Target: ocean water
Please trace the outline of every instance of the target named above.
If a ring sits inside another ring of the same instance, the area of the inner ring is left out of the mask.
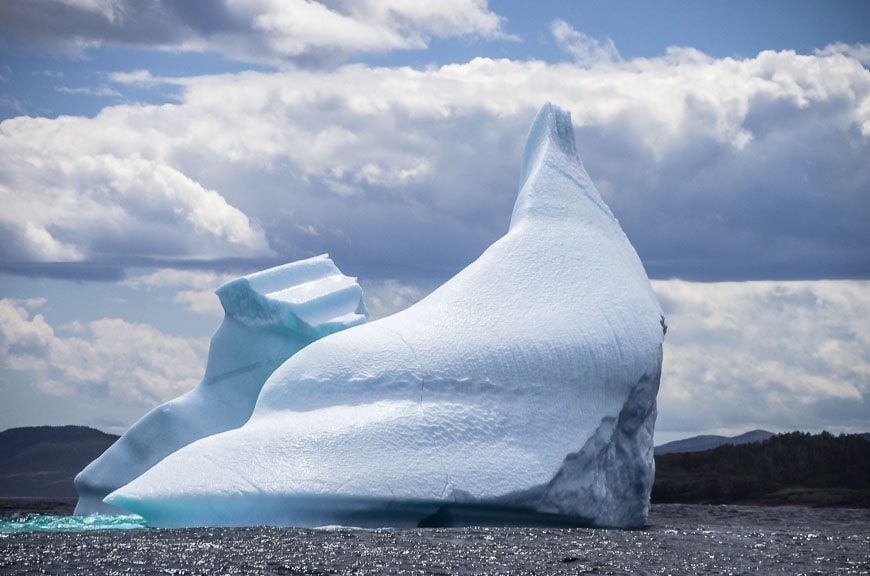
[[[47,514],[15,513],[0,519],[0,574],[142,574],[185,575],[214,574],[313,575],[342,574],[462,575],[469,574],[602,574],[619,575],[758,574],[771,575],[870,574],[870,514],[869,510],[685,505],[654,505],[646,528],[639,530],[495,528],[366,530],[348,528],[306,529],[261,527],[221,529],[152,529],[135,517],[93,517],[91,521]]]

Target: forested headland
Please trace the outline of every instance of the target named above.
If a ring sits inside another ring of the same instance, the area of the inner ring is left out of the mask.
[[[802,505],[870,507],[870,444],[864,435],[835,435],[825,432],[818,434],[793,432],[776,435],[762,442],[740,445],[724,445],[714,449],[700,452],[664,454],[656,457],[656,476],[652,494],[652,502],[707,503],[788,504]]]

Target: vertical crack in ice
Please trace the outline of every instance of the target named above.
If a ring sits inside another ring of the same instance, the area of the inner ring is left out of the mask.
[[[437,459],[439,467],[445,478],[445,482],[440,494],[440,498],[444,499],[450,496],[453,492],[453,486],[441,448],[439,444],[432,444],[432,451]],[[413,357],[415,365],[414,376],[420,379],[420,392],[418,409],[422,415],[423,412],[423,403],[425,387],[425,379],[419,376],[421,372],[419,364],[419,359],[414,349],[400,333],[385,327],[381,327],[399,338],[409,349]]]
[[[423,397],[425,386],[425,380],[418,375],[421,373],[418,356],[415,350],[407,341],[401,333],[384,326],[379,326],[384,330],[388,331],[400,339],[404,345],[408,348],[412,355],[414,360],[414,376],[420,379],[420,388],[419,405],[422,410]]]
[[[444,499],[450,495],[453,491],[453,487],[450,478],[449,470],[445,463],[444,458],[439,445],[435,445],[434,448],[434,452],[438,460],[442,472],[445,478],[445,482],[440,495],[440,499]],[[448,493],[448,487],[450,490]]]
[[[449,473],[445,472],[445,477],[444,486],[440,495],[441,499],[445,499],[452,494],[452,484]],[[444,466],[442,460],[442,467]]]

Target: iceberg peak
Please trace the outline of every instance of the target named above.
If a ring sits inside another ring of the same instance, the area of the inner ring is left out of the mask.
[[[539,111],[530,129],[524,149],[520,185],[521,190],[525,184],[531,172],[540,165],[542,157],[549,153],[562,153],[568,161],[580,162],[576,147],[570,111],[565,111],[547,101]]]
[[[587,209],[587,203],[591,202],[613,219],[613,215],[600,196],[578,156],[570,113],[548,102],[540,109],[530,129],[524,149],[519,190],[511,221],[511,228],[524,221],[539,219],[570,221],[576,222]]]

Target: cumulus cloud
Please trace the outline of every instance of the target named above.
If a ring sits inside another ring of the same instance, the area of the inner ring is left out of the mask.
[[[669,328],[665,343],[665,360],[659,399],[659,431],[689,434],[701,430],[729,434],[759,427],[779,431],[799,429],[855,432],[867,431],[870,412],[870,329],[866,321],[870,314],[870,281],[694,283],[672,280],[653,282],[667,316]]]
[[[150,154],[146,146],[160,143],[152,139],[144,146],[136,127],[128,123],[136,115],[134,107],[121,123],[104,123],[85,118],[63,117],[54,120],[19,118],[0,123],[0,202],[6,207],[0,221],[0,259],[7,262],[160,259],[209,259],[217,257],[249,257],[271,255],[271,250],[259,225],[213,190],[207,188],[159,159],[142,157]],[[107,131],[89,136],[86,131],[93,129]]]
[[[168,288],[175,291],[173,301],[184,306],[187,310],[199,314],[222,316],[224,311],[214,290],[221,285],[239,275],[209,271],[170,269],[161,269],[156,271],[126,279],[121,284],[135,288],[149,289],[154,288]]]
[[[848,44],[839,42],[826,46],[825,48],[816,50],[815,53],[821,56],[829,56],[839,54],[844,54],[859,61],[865,66],[870,66],[870,44],[859,43],[855,44]]]
[[[578,64],[588,66],[603,63],[611,63],[619,61],[621,57],[613,41],[609,37],[603,42],[574,29],[570,24],[560,19],[556,19],[550,25],[550,30],[558,46],[572,57]]]
[[[387,316],[407,308],[421,299],[428,293],[426,289],[413,283],[404,282],[394,279],[367,280],[361,278],[360,283],[364,291],[364,301],[371,320],[373,320]]]
[[[489,38],[502,37],[502,19],[488,9],[485,0],[454,0],[447,2],[409,2],[405,0],[208,0],[202,3],[183,0],[161,0],[150,2],[127,0],[39,0],[31,2],[0,2],[0,31],[22,37],[74,55],[80,55],[91,47],[104,44],[117,44],[178,50],[218,52],[231,59],[272,63],[292,62],[305,64],[341,61],[352,55],[425,48],[431,38],[466,36]]]
[[[207,343],[203,340],[191,340],[164,334],[150,325],[133,323],[115,318],[105,318],[64,328],[68,336],[48,323],[43,315],[34,311],[45,302],[0,299],[0,366],[29,372],[39,387],[51,394],[114,398],[120,404],[150,406],[171,399],[195,386],[202,374],[202,354]]]
[[[411,273],[443,278],[467,264],[506,229],[515,195],[521,146],[532,117],[545,99],[572,110],[579,151],[590,173],[654,276],[704,279],[863,276],[869,272],[870,177],[870,71],[843,50],[820,56],[768,51],[748,59],[715,59],[690,49],[671,49],[663,57],[601,63],[595,66],[483,59],[421,70],[350,65],[331,71],[299,70],[169,79],[138,73],[114,78],[119,82],[174,83],[180,92],[177,105],[106,107],[97,117],[15,118],[0,124],[0,260],[7,269],[20,262],[126,260],[168,264],[173,259],[268,258],[273,263],[329,251],[344,270],[361,277],[402,278]]]
[[[45,356],[54,337],[53,330],[40,313],[31,317],[30,311],[44,302],[32,302],[10,299],[0,299],[0,364],[4,366],[20,369],[32,368],[38,364],[40,358]]]

